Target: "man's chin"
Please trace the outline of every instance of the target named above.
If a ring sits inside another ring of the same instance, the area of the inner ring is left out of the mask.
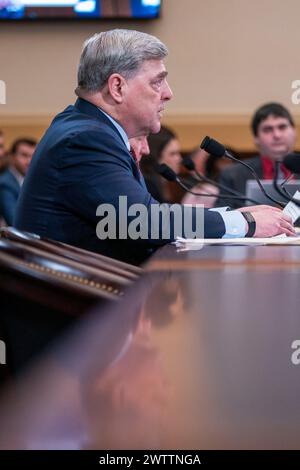
[[[156,124],[152,126],[150,133],[152,134],[156,134],[160,131],[161,127],[161,125],[160,121],[156,123],[154,123]]]
[[[278,161],[282,160],[285,156],[291,152],[290,150],[286,149],[282,148],[284,149],[277,149],[272,152],[272,159]]]

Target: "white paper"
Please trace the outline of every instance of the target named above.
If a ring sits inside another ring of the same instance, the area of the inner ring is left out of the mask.
[[[294,202],[290,201],[285,207],[283,210],[284,213],[288,215],[292,218],[293,223],[297,222],[296,221],[300,216],[300,206],[297,206]],[[293,198],[294,198],[300,201],[300,192],[298,191],[297,190],[293,196]]]
[[[272,237],[264,238],[248,238],[204,239],[186,239],[181,237],[177,237],[174,243],[179,250],[180,251],[195,250],[199,250],[206,245],[220,245],[224,246],[237,245],[241,246],[262,245],[300,245],[300,236],[289,237],[284,234],[283,234]],[[290,201],[283,210],[283,212],[291,216],[293,223],[300,217],[300,207],[291,201]],[[296,191],[293,197],[300,200],[300,192]],[[296,232],[299,234],[299,229],[296,228]]]
[[[182,251],[191,250],[197,250],[201,249],[204,245],[220,245],[224,246],[233,245],[242,245],[246,246],[259,245],[300,245],[300,236],[288,237],[284,234],[273,237],[263,238],[243,238],[209,239],[185,239],[178,236],[175,242],[176,247]]]

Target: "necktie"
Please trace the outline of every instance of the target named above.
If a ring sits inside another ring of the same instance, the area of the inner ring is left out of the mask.
[[[261,157],[261,158],[263,174],[263,179],[273,179],[274,177],[274,163],[271,159],[264,156]],[[279,178],[286,178],[290,176],[291,172],[285,168],[285,167],[281,162],[280,167],[281,176],[279,173]]]
[[[132,156],[132,157],[136,163],[138,171],[138,175],[140,183],[143,187],[143,188],[147,190],[147,188],[144,179],[143,175],[140,168],[139,161],[136,156],[136,154],[133,148],[134,147],[130,147],[130,152]]]

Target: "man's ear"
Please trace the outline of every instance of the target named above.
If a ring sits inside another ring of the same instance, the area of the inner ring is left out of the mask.
[[[256,136],[254,136],[254,142],[257,148],[260,149],[260,139]]]
[[[109,93],[115,102],[119,104],[122,103],[124,95],[124,90],[126,83],[125,79],[119,74],[118,73],[114,73],[109,77],[107,85],[108,85],[108,89]]]

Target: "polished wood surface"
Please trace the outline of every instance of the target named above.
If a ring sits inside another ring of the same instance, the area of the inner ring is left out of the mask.
[[[38,250],[71,260],[81,264],[86,268],[87,267],[103,270],[108,273],[110,272],[122,277],[130,280],[134,280],[141,274],[142,269],[136,266],[92,252],[70,245],[57,241],[41,237],[39,235],[27,232],[21,231],[13,227],[3,227],[0,231],[0,238],[2,238],[25,245],[27,247],[32,247]]]
[[[170,245],[158,251],[145,268],[147,272],[127,291],[122,301],[105,309],[97,308],[53,348],[52,352],[30,371],[23,381],[4,392],[0,408],[0,448],[18,448],[133,449],[137,448],[174,449],[300,449],[300,367],[292,363],[292,342],[300,338],[300,247],[206,247],[199,251],[177,253],[175,247]]]

